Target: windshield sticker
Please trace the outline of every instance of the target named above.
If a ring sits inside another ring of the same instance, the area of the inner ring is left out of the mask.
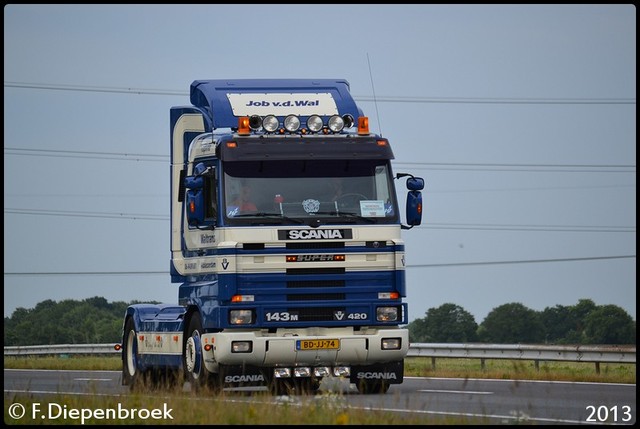
[[[238,206],[228,206],[227,209],[227,217],[233,217],[239,215],[240,211],[240,207]]]
[[[385,208],[383,200],[360,200],[360,206],[361,216],[372,217],[385,217]]]
[[[320,203],[318,200],[312,199],[307,199],[303,201],[302,200],[302,205],[305,212],[309,214],[316,213],[318,212],[320,207]]]

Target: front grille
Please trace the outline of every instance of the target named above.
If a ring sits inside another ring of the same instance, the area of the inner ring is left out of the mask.
[[[243,250],[264,250],[265,248],[265,244],[263,243],[244,243],[243,246]]]
[[[286,250],[314,249],[342,249],[346,246],[344,242],[297,242],[293,243],[286,243]]]
[[[289,268],[285,270],[287,275],[312,275],[333,274],[345,274],[345,268]]]
[[[302,280],[300,281],[286,281],[286,288],[317,288],[340,287],[345,287],[345,280]]]
[[[331,300],[344,300],[347,296],[343,293],[319,293],[315,294],[287,294],[287,301],[308,301]]]
[[[333,307],[329,308],[323,307],[316,308],[310,307],[305,307],[301,308],[289,308],[287,311],[292,314],[298,314],[298,321],[308,322],[319,321],[328,321],[341,320],[336,317],[336,313],[341,314],[345,314],[345,308],[341,308]]]

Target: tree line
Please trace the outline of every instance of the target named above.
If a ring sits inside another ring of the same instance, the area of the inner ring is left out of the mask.
[[[494,308],[478,326],[472,314],[455,304],[446,303],[438,307],[428,309],[424,318],[414,320],[409,324],[410,342],[421,343],[464,343],[475,342],[499,344],[606,344],[628,345],[636,345],[636,323],[624,309],[615,305],[596,305],[591,299],[580,299],[576,305],[547,307],[542,311],[535,311],[519,303],[508,303]]]
[[[462,343],[477,342],[503,344],[529,343],[534,344],[636,344],[636,322],[620,307],[613,305],[596,305],[591,299],[581,299],[576,305],[548,307],[540,312],[530,309],[519,303],[510,303],[494,308],[479,325],[471,314],[458,305],[447,303],[427,311],[425,317],[415,320],[408,324],[411,343]],[[17,308],[10,317],[4,317],[4,346],[117,343],[121,341],[123,319],[127,307],[139,301],[127,302],[120,301],[109,303],[104,297],[95,297],[82,300],[42,301],[32,309]]]
[[[82,344],[121,343],[123,323],[126,307],[139,301],[128,302],[120,301],[109,303],[104,297],[92,297],[81,301],[69,299],[58,302],[51,300],[46,300],[39,303],[33,309],[17,308],[10,317],[4,317],[4,346],[10,346],[69,344]]]

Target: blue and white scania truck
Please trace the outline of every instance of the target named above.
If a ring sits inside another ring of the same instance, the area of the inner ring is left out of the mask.
[[[315,391],[324,377],[347,377],[361,393],[385,393],[391,384],[403,383],[404,361],[409,345],[408,330],[400,326],[408,324],[405,278],[405,248],[400,231],[421,223],[423,179],[408,174],[393,174],[391,161],[394,157],[388,140],[369,131],[368,120],[351,96],[347,80],[311,79],[245,79],[237,80],[196,80],[190,85],[190,105],[170,108],[171,191],[170,272],[172,283],[178,283],[178,304],[135,304],[126,309],[122,335],[123,384],[134,386],[144,380],[182,379],[196,388],[218,389],[241,385],[266,385],[276,394]],[[394,181],[404,178],[407,189],[405,221],[401,219]]]

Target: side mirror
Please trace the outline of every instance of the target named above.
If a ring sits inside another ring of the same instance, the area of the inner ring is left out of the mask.
[[[186,189],[186,199],[185,203],[187,220],[189,225],[193,226],[202,225],[204,221],[204,194],[203,190],[204,184],[204,179],[200,176],[187,176],[184,180],[184,185]]]
[[[407,224],[411,227],[421,224],[422,214],[422,193],[418,190],[410,190],[407,195],[406,210],[406,214]]]
[[[190,226],[198,226],[204,224],[206,214],[205,189],[205,180],[211,180],[207,177],[215,177],[216,171],[214,166],[207,166],[203,163],[197,163],[194,167],[192,176],[187,176],[182,179],[181,186],[184,190],[186,201],[185,201],[187,221]],[[181,178],[184,176],[181,173]]]
[[[407,179],[406,185],[407,189],[411,190],[412,191],[420,191],[425,188],[424,187],[424,180],[421,178],[415,177],[411,177]]]
[[[402,229],[410,229],[414,226],[421,224],[422,216],[422,195],[420,191],[424,189],[424,179],[412,175],[407,173],[398,173],[395,178],[407,177],[406,186],[409,191],[407,195],[406,206],[406,212],[407,226],[402,225]]]
[[[199,163],[194,166],[193,172],[193,176],[195,177],[206,176],[215,176],[215,167],[213,166],[208,166],[208,167],[203,163]]]

